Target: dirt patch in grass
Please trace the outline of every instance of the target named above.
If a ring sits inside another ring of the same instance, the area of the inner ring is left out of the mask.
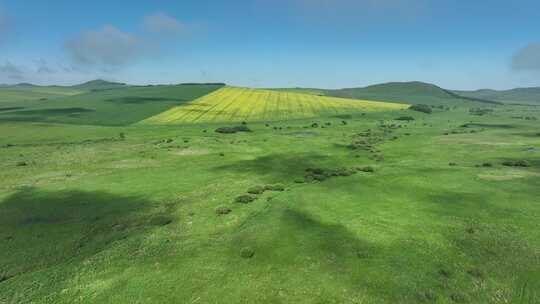
[[[209,150],[205,149],[187,148],[189,149],[183,149],[171,152],[173,154],[179,156],[184,156],[203,155],[207,155],[211,153]]]

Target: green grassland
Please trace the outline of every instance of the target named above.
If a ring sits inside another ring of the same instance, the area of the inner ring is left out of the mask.
[[[408,110],[395,110],[246,124],[251,131],[220,135],[213,130],[235,123],[171,125],[122,124],[139,119],[139,114],[127,119],[117,111],[109,117],[87,117],[88,125],[48,123],[52,120],[71,122],[70,118],[52,118],[48,112],[33,121],[0,121],[0,303],[502,303],[538,303],[540,299],[540,131],[537,121],[516,118],[526,116],[540,117],[539,108],[462,102],[429,115]],[[79,107],[88,108],[97,100],[114,99],[113,105],[130,107],[131,96],[188,98],[176,93],[144,93],[140,87],[116,94],[114,90],[78,96]],[[247,204],[234,202],[237,197],[262,190],[252,187],[274,185]],[[502,165],[509,161],[527,161],[528,167]],[[408,115],[416,120],[395,120]]]
[[[80,94],[53,98],[26,103],[16,102],[8,102],[6,96],[6,102],[1,103],[0,112],[0,121],[19,121],[64,123],[94,125],[128,125],[134,123],[205,95],[221,87],[220,85],[174,85],[152,86],[127,86],[103,83],[98,87],[94,81],[77,87],[87,90]]]

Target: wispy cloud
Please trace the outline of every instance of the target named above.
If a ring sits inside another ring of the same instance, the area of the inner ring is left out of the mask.
[[[2,65],[0,65],[0,76],[5,79],[10,80],[23,80],[24,78],[24,73],[25,73],[23,68],[8,61],[7,61]]]
[[[172,17],[163,12],[159,12],[151,15],[145,16],[143,19],[142,25],[144,30],[150,33],[161,34],[179,34],[186,33],[188,29],[187,25]]]
[[[97,67],[104,69],[112,69],[121,67],[134,61],[144,53],[145,47],[140,38],[133,34],[122,31],[112,25],[108,25],[98,30],[85,31],[66,43],[66,49],[76,64]]]
[[[50,67],[48,63],[45,59],[39,59],[36,63],[37,67],[36,72],[39,74],[55,74],[56,72],[56,70]]]
[[[540,72],[540,43],[532,43],[518,50],[512,59],[512,68],[517,71],[536,71]]]

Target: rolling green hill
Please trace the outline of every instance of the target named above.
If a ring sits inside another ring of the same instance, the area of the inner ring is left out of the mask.
[[[444,105],[452,105],[463,104],[471,102],[494,103],[493,101],[474,96],[461,96],[455,92],[449,91],[432,84],[420,82],[392,82],[364,87],[337,89],[332,90],[324,89],[302,88],[298,88],[278,89],[282,91],[299,92],[311,94],[354,99],[362,99],[402,103],[413,104]]]
[[[519,88],[508,90],[504,90],[500,91],[496,90],[485,89],[473,91],[452,91],[455,93],[462,96],[476,98],[488,99],[497,101],[505,103],[520,104],[535,104],[540,105],[540,87],[532,87],[530,88]]]
[[[94,88],[93,91],[72,96],[65,96],[25,103],[15,102],[2,104],[0,108],[0,121],[30,121],[100,125],[126,125],[134,123],[178,105],[198,98],[222,87],[221,85],[202,85],[138,86],[123,86],[119,88],[110,88],[108,83],[94,83],[84,84],[78,88]],[[109,87],[109,88],[96,90],[96,87]]]
[[[76,85],[72,87],[83,91],[90,91],[103,90],[121,88],[127,87],[126,83],[112,82],[99,79],[90,81],[77,85]]]
[[[388,101],[403,103],[418,104],[439,105],[460,104],[465,103],[470,101],[435,85],[421,82],[392,82],[389,83],[374,85],[362,88],[348,88],[336,90],[328,90],[325,95],[348,98]]]

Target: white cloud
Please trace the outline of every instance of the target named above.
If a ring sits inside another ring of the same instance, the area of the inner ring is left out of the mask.
[[[152,33],[169,34],[179,34],[183,33],[187,31],[187,26],[176,19],[164,13],[161,12],[150,15],[143,17],[143,29],[148,32]]]
[[[540,43],[531,43],[525,47],[518,50],[512,59],[512,66],[514,70],[521,71],[540,71]]]
[[[84,32],[80,34],[66,43],[66,48],[72,58],[77,64],[89,66],[96,66],[103,69],[108,69],[121,67],[130,63],[143,54],[145,49],[144,45],[136,35],[121,31],[115,27],[108,25],[99,30],[92,30]]]

